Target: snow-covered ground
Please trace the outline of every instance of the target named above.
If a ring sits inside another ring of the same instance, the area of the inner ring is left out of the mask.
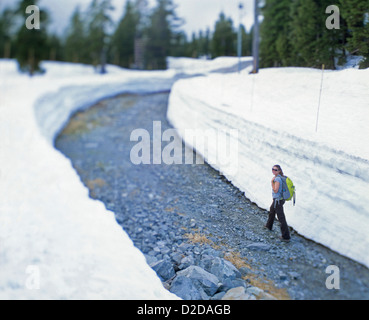
[[[369,69],[363,70],[351,69],[324,72],[321,100],[319,96],[322,82],[322,71],[304,68],[278,68],[272,69],[262,69],[258,75],[250,75],[247,69],[240,74],[210,74],[206,76],[177,81],[173,87],[169,103],[168,118],[186,141],[186,131],[192,129],[214,129],[230,135],[228,146],[238,146],[238,159],[225,165],[216,162],[217,156],[227,151],[214,145],[197,146],[191,139],[185,142],[197,149],[207,159],[212,159],[213,166],[219,170],[250,199],[267,210],[271,203],[271,169],[274,164],[281,164],[285,174],[291,177],[297,189],[297,202],[295,208],[289,201],[285,206],[287,220],[299,233],[324,245],[369,267],[369,142]],[[318,128],[316,132],[319,98],[320,103]],[[238,134],[232,133],[232,129],[238,130]]]

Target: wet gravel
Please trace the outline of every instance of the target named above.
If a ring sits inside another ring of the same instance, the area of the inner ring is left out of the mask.
[[[186,266],[199,264],[205,252],[228,258],[240,269],[241,265],[246,285],[257,286],[279,298],[304,299],[369,299],[369,269],[299,235],[291,229],[292,240],[288,243],[281,242],[279,228],[277,222],[272,232],[263,228],[267,219],[267,211],[259,208],[247,199],[218,172],[206,164],[174,165],[133,165],[130,158],[130,152],[137,143],[129,140],[133,130],[146,129],[153,141],[153,121],[161,121],[162,131],[171,128],[166,119],[166,114],[169,92],[146,95],[124,95],[102,101],[81,113],[76,113],[55,142],[55,146],[71,160],[83,183],[89,188],[91,197],[102,201],[108,209],[114,212],[117,220],[151,264],[164,259],[172,261],[176,271],[183,270]],[[326,281],[329,275],[325,272],[329,265],[338,265],[340,272],[340,290],[326,288]],[[170,288],[170,279],[164,284]]]

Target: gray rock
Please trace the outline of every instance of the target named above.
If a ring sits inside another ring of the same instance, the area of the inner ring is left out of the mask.
[[[278,274],[280,280],[287,280],[287,276],[283,271],[279,271]]]
[[[171,254],[171,258],[173,262],[177,265],[179,265],[184,257],[182,253],[176,252],[175,252]]]
[[[181,275],[178,275],[173,281],[169,291],[173,293],[179,297],[185,300],[201,300],[202,296],[200,292],[191,279],[185,276]]]
[[[199,262],[199,266],[205,270],[209,272],[209,271],[211,267],[212,261],[214,260],[214,256],[209,255],[205,254],[203,254]]]
[[[207,248],[203,250],[202,254],[203,256],[208,255],[206,256],[220,257],[221,253],[218,251],[210,247],[207,247]]]
[[[223,300],[221,299],[225,296],[226,292],[220,292],[214,295],[214,296],[209,299],[211,300]]]
[[[271,248],[271,246],[267,244],[256,242],[257,243],[253,243],[245,247],[247,248],[247,249],[255,251],[269,251]]]
[[[187,277],[192,280],[196,287],[199,288],[199,287],[203,289],[207,295],[212,296],[216,293],[220,285],[219,280],[216,276],[212,274],[197,266],[190,266],[190,267],[177,273],[177,276],[183,276]]]
[[[299,273],[295,272],[288,272],[288,276],[289,275],[291,279],[296,280],[300,278],[301,276]]]
[[[250,269],[246,267],[242,267],[239,269],[239,273],[240,272],[242,277],[246,276],[248,273],[249,275]]]
[[[219,291],[227,292],[229,290],[233,288],[240,287],[247,287],[246,282],[246,281],[239,279],[232,280],[228,278],[223,281],[222,280],[222,285],[220,286]]]
[[[234,265],[230,262],[222,258],[218,258],[213,259],[210,267],[207,271],[215,275],[222,282],[226,281],[227,279],[231,280],[235,280],[237,278],[241,278],[241,274]]]
[[[251,294],[247,293],[244,287],[236,287],[238,288],[233,288],[228,291],[223,297],[222,300],[256,300],[256,298]]]
[[[184,269],[188,268],[190,266],[195,264],[195,261],[193,257],[191,256],[188,256],[184,257],[181,261],[181,263],[178,268],[181,270]]]
[[[167,260],[161,260],[159,261],[154,263],[149,266],[156,272],[159,277],[163,282],[168,280],[174,277],[175,275],[175,271],[172,264]]]
[[[156,257],[151,255],[146,254],[143,256],[145,256],[147,264],[151,265],[156,263],[159,260]]]
[[[246,289],[246,293],[254,296],[256,299],[261,300],[277,300],[275,297],[261,289],[253,286]]]
[[[246,292],[249,294],[251,294],[255,296],[259,296],[259,295],[263,294],[264,291],[261,289],[257,287],[252,286],[248,288],[247,287]]]

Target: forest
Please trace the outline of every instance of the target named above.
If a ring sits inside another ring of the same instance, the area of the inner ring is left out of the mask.
[[[176,14],[177,4],[172,0],[157,0],[155,7],[149,7],[147,0],[127,0],[124,6],[123,16],[115,23],[111,16],[114,9],[110,0],[92,0],[88,8],[82,10],[77,5],[70,19],[67,29],[62,35],[50,32],[51,17],[50,12],[39,6],[40,29],[28,29],[24,22],[29,16],[26,9],[31,5],[38,5],[38,0],[19,0],[15,6],[6,8],[0,12],[0,57],[17,59],[20,70],[31,73],[41,72],[40,62],[44,60],[62,61],[89,64],[100,67],[101,73],[105,72],[105,64],[113,64],[126,68],[151,70],[167,68],[166,57],[215,58],[221,56],[237,56],[237,35],[241,31],[242,39],[242,56],[252,56],[253,28],[247,30],[243,25],[239,26],[221,11],[212,29],[201,30],[188,36],[182,29],[185,21]],[[338,64],[344,64],[348,56],[356,55],[362,57],[361,68],[369,68],[369,0],[337,0],[340,11],[339,22],[339,29],[327,29],[326,24],[327,15],[326,8],[332,4],[330,0],[265,0],[260,11],[261,18],[260,37],[260,64],[261,68],[294,66],[319,68],[324,64],[326,68],[335,69]]]

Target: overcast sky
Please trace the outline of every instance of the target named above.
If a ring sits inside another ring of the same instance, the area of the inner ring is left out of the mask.
[[[190,36],[194,32],[201,30],[205,31],[207,27],[214,31],[215,22],[218,18],[221,11],[225,13],[227,17],[232,17],[235,26],[239,24],[239,3],[243,3],[244,7],[243,12],[243,16],[241,21],[249,31],[253,21],[253,6],[254,0],[173,0],[178,5],[177,14],[179,17],[184,18],[186,22],[182,29]],[[52,28],[60,34],[64,31],[76,6],[79,4],[82,10],[88,7],[92,0],[39,0],[39,6],[43,8],[47,8],[51,15],[52,19]],[[126,0],[112,0],[115,10],[112,16],[116,22],[121,18]],[[12,6],[20,0],[0,0],[0,10],[8,6]],[[157,0],[150,0],[150,3],[155,4]]]

